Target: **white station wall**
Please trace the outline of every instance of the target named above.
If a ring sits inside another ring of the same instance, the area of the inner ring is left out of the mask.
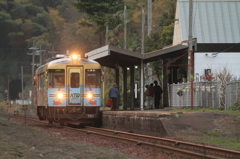
[[[234,77],[240,78],[240,53],[218,53],[216,57],[214,57],[215,55],[211,53],[195,53],[194,56],[194,68],[195,68],[194,72],[199,74],[199,77],[205,74],[205,69],[211,69],[211,71],[214,75],[216,72],[217,69],[219,72],[219,69],[224,67],[227,66],[228,70],[230,70]]]

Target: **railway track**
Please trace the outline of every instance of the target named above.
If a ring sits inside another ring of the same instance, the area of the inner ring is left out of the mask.
[[[63,126],[63,128],[88,134],[89,135],[94,135],[99,137],[99,136],[110,139],[119,140],[119,141],[133,143],[131,144],[136,145],[152,149],[157,149],[155,150],[161,151],[165,153],[171,153],[176,155],[176,154],[184,157],[197,159],[198,158],[221,159],[219,158],[239,159],[240,157],[240,152],[232,150],[221,148],[209,146],[202,144],[197,144],[189,142],[157,137],[142,135],[125,132],[106,129],[86,126],[85,128],[80,128],[76,126],[70,126],[72,127],[67,126]],[[36,118],[27,118],[27,120],[30,120],[36,122],[40,122],[40,123],[49,125],[49,123],[47,122],[40,121]],[[52,126],[58,126],[60,125],[50,124]]]
[[[206,158],[217,159],[224,158],[239,159],[240,157],[240,152],[238,151],[231,150],[204,145],[202,144],[197,144],[189,142],[175,140],[150,136],[135,134],[125,132],[106,129],[90,127],[87,127],[83,129],[77,129],[77,131],[80,131],[85,132],[90,135],[95,135],[102,136],[114,139],[122,140],[123,141],[130,142],[137,145],[147,147],[153,149],[157,149],[164,152],[177,154],[185,157],[194,158]],[[68,129],[73,129],[75,130],[77,128],[70,128]]]

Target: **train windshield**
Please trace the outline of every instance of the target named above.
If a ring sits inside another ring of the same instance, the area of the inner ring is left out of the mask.
[[[65,86],[65,71],[62,69],[49,69],[48,76],[48,83],[50,88],[64,88]]]
[[[71,73],[71,83],[70,84],[71,88],[79,88],[79,73],[73,73],[75,72]]]
[[[85,81],[86,87],[95,88],[100,88],[101,82],[101,70],[99,69],[86,69],[85,72]]]

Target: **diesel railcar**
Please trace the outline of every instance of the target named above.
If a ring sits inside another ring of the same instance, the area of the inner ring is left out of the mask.
[[[64,125],[66,123],[96,123],[99,117],[99,109],[101,105],[101,81],[102,75],[101,70],[101,66],[98,62],[84,58],[82,58],[78,55],[75,54],[71,55],[64,55],[64,57],[53,60],[43,65],[36,69],[34,78],[35,92],[35,105],[37,108],[37,114],[40,120],[47,120],[51,123],[60,123],[60,125]]]

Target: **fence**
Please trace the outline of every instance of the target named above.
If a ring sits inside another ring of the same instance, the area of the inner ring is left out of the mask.
[[[232,105],[233,106],[234,103],[238,101],[239,103],[240,99],[240,81],[232,81],[234,82],[229,82],[226,87],[225,104],[226,102],[225,107],[225,109],[229,109]]]
[[[193,101],[194,99],[193,106],[196,107],[211,107],[218,108],[220,107],[219,88],[220,90],[219,83],[217,82],[194,82],[194,96]],[[181,84],[174,84],[168,85],[169,105],[171,107],[190,107],[191,105],[190,87],[190,83],[183,83]],[[180,91],[184,92],[182,96],[179,96],[177,93]]]
[[[194,96],[193,98],[194,102],[193,106],[196,107],[210,107],[219,108],[221,107],[220,100],[220,84],[219,82],[211,81],[212,82],[207,81],[205,82],[194,82]],[[190,87],[190,83],[183,83],[181,84],[174,84],[168,85],[169,106],[172,107],[190,107],[191,105]],[[240,102],[240,81],[231,81],[233,82],[229,82],[226,86],[225,103],[225,109],[229,109],[236,101]],[[184,92],[182,96],[179,96],[178,93],[180,91]]]
[[[15,103],[21,105],[30,105],[31,103],[31,101],[29,100],[16,100]]]

